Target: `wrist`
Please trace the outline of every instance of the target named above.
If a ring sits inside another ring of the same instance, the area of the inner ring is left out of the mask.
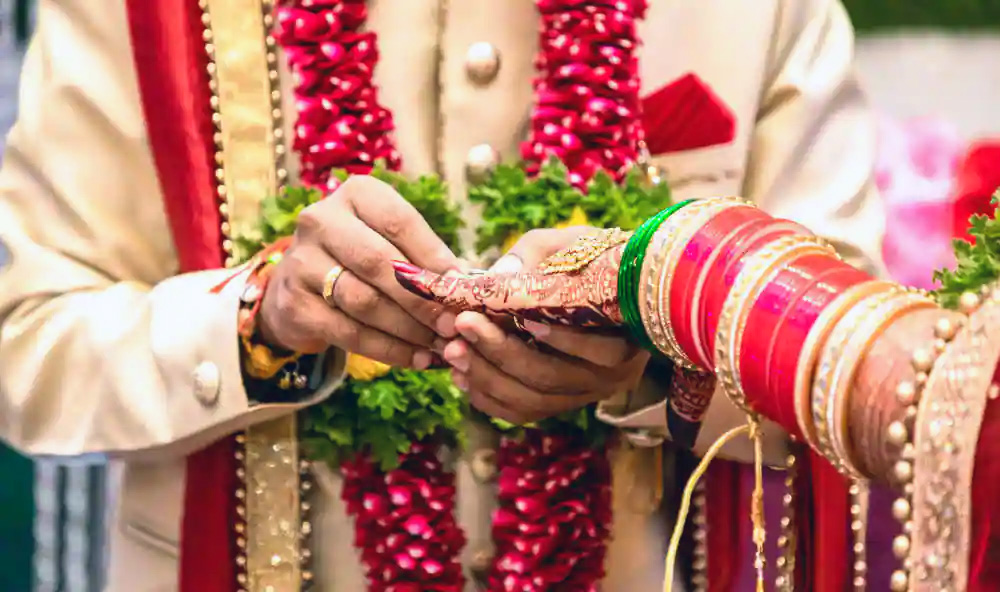
[[[308,377],[314,360],[306,360],[302,354],[284,347],[275,339],[266,322],[266,315],[262,313],[262,306],[273,271],[278,266],[291,239],[284,239],[266,247],[254,259],[244,292],[239,313],[238,332],[241,345],[241,363],[245,385],[253,398],[259,402],[275,402],[297,398],[308,386]]]

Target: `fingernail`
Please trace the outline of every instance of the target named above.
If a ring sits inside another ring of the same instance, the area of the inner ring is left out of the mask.
[[[515,255],[505,255],[498,260],[488,271],[499,274],[510,273],[517,273],[522,269],[523,263],[519,257]]]
[[[456,336],[456,330],[455,325],[456,317],[453,313],[445,312],[440,315],[436,321],[435,326],[437,331],[442,337],[451,338]]]
[[[463,355],[451,349],[446,349],[444,355],[445,360],[453,367],[462,372],[467,372],[469,368],[469,360]]]
[[[528,320],[524,320],[522,323],[525,329],[530,333],[537,338],[542,338],[546,337],[551,333],[551,329],[548,325],[534,321]]]
[[[469,387],[469,383],[468,378],[465,374],[458,372],[452,372],[452,381],[456,387],[458,387],[460,390],[467,391]]]
[[[431,352],[424,350],[420,350],[414,354],[412,362],[414,368],[418,370],[424,370],[428,368],[432,362],[433,356]]]
[[[479,335],[475,331],[468,327],[463,327],[458,330],[459,334],[467,341],[471,343],[476,343],[479,339]]]
[[[395,260],[391,262],[394,269],[397,273],[408,275],[418,275],[422,270],[411,263],[404,261]]]

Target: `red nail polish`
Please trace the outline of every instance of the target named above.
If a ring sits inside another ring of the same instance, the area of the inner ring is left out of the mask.
[[[393,261],[392,263],[394,270],[398,273],[408,275],[416,275],[420,273],[422,269],[408,262],[402,261]]]

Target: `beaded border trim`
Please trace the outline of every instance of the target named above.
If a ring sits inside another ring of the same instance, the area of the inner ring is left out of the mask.
[[[903,458],[898,463],[896,478],[900,478],[909,466],[913,481],[912,549],[909,561],[912,577],[908,578],[911,592],[935,592],[960,589],[967,585],[969,562],[972,481],[976,449],[986,403],[996,391],[991,386],[995,366],[1000,354],[1000,335],[995,331],[1000,322],[1000,288],[986,288],[990,295],[985,304],[969,317],[966,326],[931,366],[932,372],[917,376],[917,381],[927,376],[914,423],[914,453],[912,461]]]

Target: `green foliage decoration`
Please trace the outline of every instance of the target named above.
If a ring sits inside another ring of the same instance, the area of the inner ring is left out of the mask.
[[[604,172],[600,172],[591,180],[585,193],[572,186],[568,181],[566,168],[559,160],[551,159],[542,165],[537,176],[530,176],[520,164],[500,164],[486,182],[469,188],[469,198],[471,202],[482,205],[482,221],[477,231],[476,251],[481,254],[501,246],[509,238],[537,228],[552,228],[568,220],[578,206],[594,227],[633,229],[670,203],[670,190],[666,183],[652,185],[648,183],[645,172],[638,167],[631,170],[620,184]]]
[[[956,309],[961,294],[969,291],[978,292],[982,287],[1000,279],[1000,218],[1000,208],[996,209],[993,216],[975,215],[970,220],[970,235],[974,238],[974,243],[958,239],[953,242],[956,258],[956,265],[954,270],[943,269],[936,272],[934,278],[941,286],[935,294],[943,306]],[[1000,189],[993,195],[993,203],[1000,205]]]

